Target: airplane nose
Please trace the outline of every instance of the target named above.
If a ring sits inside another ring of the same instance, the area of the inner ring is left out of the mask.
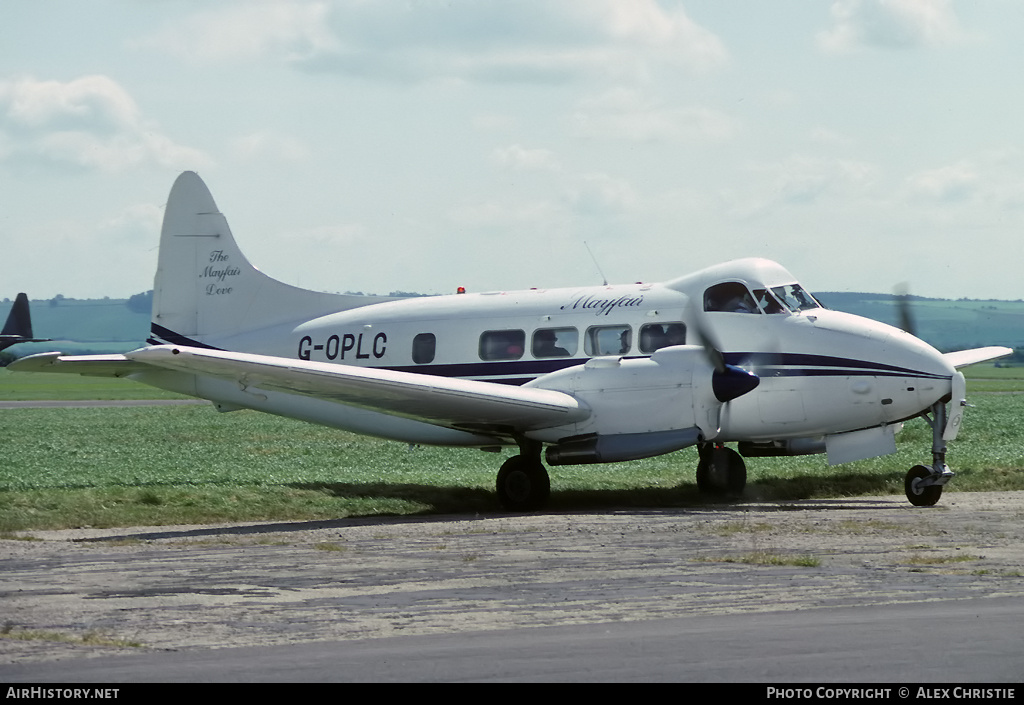
[[[889,369],[879,380],[882,384],[882,404],[890,407],[888,415],[894,420],[916,414],[928,409],[936,402],[951,394],[954,377],[959,374],[955,367],[935,348],[914,336],[897,329],[893,329],[883,342]],[[890,383],[883,383],[887,377]]]

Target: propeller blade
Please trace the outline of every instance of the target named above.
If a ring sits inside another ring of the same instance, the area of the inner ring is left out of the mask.
[[[714,368],[717,374],[724,374],[727,369],[724,357],[716,340],[704,320],[703,311],[698,310],[691,298],[688,304],[689,313],[688,317],[691,329],[697,339],[698,344],[702,346],[707,358]]]
[[[910,305],[909,290],[907,284],[903,283],[895,288],[895,301],[898,308],[899,323],[899,327],[906,332],[916,336],[916,328]]]
[[[712,390],[717,400],[725,404],[751,391],[759,385],[761,379],[755,374],[736,366],[726,364],[723,354],[715,336],[705,320],[703,311],[697,309],[692,299],[688,304],[689,312],[688,318],[692,329],[707,358],[714,368],[712,379]]]

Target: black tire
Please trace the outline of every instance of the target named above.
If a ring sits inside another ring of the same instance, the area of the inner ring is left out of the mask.
[[[497,476],[496,489],[499,501],[507,511],[535,511],[546,505],[550,494],[550,478],[541,461],[517,455],[507,460],[502,466]]]
[[[921,465],[916,465],[908,472],[905,478],[905,493],[910,503],[916,506],[934,506],[940,498],[942,493],[943,485],[932,485],[915,487],[915,481],[928,477],[932,474],[930,469]]]
[[[735,499],[742,495],[746,484],[746,471],[745,462],[738,452],[726,447],[721,447],[702,454],[697,467],[696,478],[698,489],[701,493],[711,497]]]

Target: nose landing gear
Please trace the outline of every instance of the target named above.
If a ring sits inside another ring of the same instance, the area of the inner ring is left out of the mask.
[[[947,409],[945,403],[941,400],[932,405],[932,417],[922,415],[932,428],[933,434],[932,454],[934,463],[930,466],[917,465],[910,469],[905,477],[905,493],[909,501],[916,506],[934,506],[941,496],[943,488],[955,474],[945,462],[946,444]],[[955,397],[952,403],[958,403]]]

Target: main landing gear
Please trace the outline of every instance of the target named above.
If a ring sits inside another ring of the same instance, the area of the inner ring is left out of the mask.
[[[909,501],[916,506],[931,506],[937,503],[941,496],[943,487],[954,475],[945,462],[946,443],[943,437],[947,418],[946,404],[941,400],[932,405],[932,417],[923,416],[932,428],[933,434],[932,454],[933,458],[933,466],[917,465],[910,469],[905,478],[905,493]]]
[[[536,511],[546,504],[550,495],[550,480],[546,469],[541,460],[541,443],[522,439],[520,443],[520,454],[510,458],[503,463],[497,475],[496,488],[499,501],[504,509],[517,512]],[[698,488],[702,494],[719,499],[736,499],[742,495],[746,482],[746,469],[744,460],[738,452],[723,445],[703,443],[698,448],[700,458],[696,475]]]
[[[696,472],[696,480],[699,492],[707,496],[716,498],[735,499],[742,495],[746,482],[746,469],[744,460],[738,452],[723,445],[711,443],[703,443],[698,446],[699,461]]]
[[[550,496],[550,479],[541,459],[542,443],[523,439],[520,443],[520,454],[512,457],[505,461],[498,472],[496,486],[497,495],[502,506],[508,511],[534,511],[543,507]]]

